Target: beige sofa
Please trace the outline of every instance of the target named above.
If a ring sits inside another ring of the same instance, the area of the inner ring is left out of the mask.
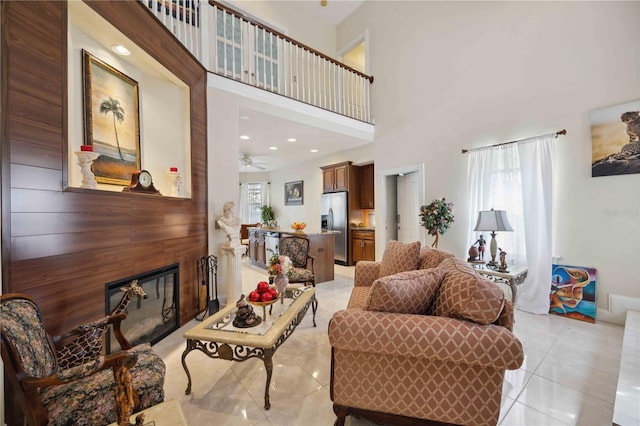
[[[496,425],[499,417],[504,370],[519,368],[525,358],[522,345],[512,332],[513,320],[513,307],[499,287],[478,275],[465,261],[454,258],[451,254],[428,248],[420,249],[419,243],[403,244],[393,241],[388,244],[381,263],[364,261],[357,262],[354,287],[347,309],[334,313],[329,326],[329,337],[332,347],[331,380],[331,397],[337,417],[335,425],[343,425],[347,415],[358,415],[393,424],[415,424],[416,420],[465,425]]]

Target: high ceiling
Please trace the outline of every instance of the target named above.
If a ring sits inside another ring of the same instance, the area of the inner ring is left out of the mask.
[[[368,142],[341,134],[260,112],[247,108],[243,108],[240,113],[240,135],[250,136],[249,140],[240,140],[239,168],[240,172],[259,172],[276,170],[285,167],[293,162],[303,162],[333,153],[361,146]],[[320,0],[294,0],[300,8],[334,26],[339,24],[359,7],[366,0],[327,0],[326,6],[322,6]],[[288,142],[288,138],[295,138],[296,142]],[[311,149],[318,149],[317,153],[312,153]],[[279,150],[271,150],[270,147],[277,147]]]
[[[333,25],[337,25],[352,13],[361,5],[366,1],[364,0],[327,0],[326,5],[323,7],[320,0],[294,0],[304,5],[309,11],[311,13],[324,21]]]
[[[358,147],[367,143],[367,141],[287,119],[246,108],[240,108],[240,136],[249,136],[249,139],[240,139],[240,158],[247,155],[251,160],[239,162],[239,172],[256,172],[271,171],[283,168],[289,164],[309,161],[316,157],[320,157],[337,152]],[[245,165],[248,161],[252,162],[252,166]],[[294,137],[296,141],[287,141]],[[310,152],[316,148],[318,152]],[[276,146],[277,150],[269,149]]]

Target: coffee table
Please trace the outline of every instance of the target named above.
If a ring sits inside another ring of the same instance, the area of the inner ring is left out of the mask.
[[[188,383],[185,393],[190,395],[192,380],[186,361],[186,357],[191,351],[198,350],[212,358],[241,362],[251,358],[258,358],[263,360],[267,374],[265,390],[265,409],[270,410],[269,390],[273,367],[272,357],[278,347],[282,345],[294,331],[311,305],[313,313],[313,325],[316,326],[315,317],[318,303],[315,295],[316,289],[312,287],[301,287],[292,285],[287,287],[283,304],[280,300],[265,309],[254,307],[254,311],[261,317],[266,316],[258,326],[250,328],[238,328],[232,325],[237,309],[235,304],[231,304],[186,332],[184,336],[186,340],[186,348],[182,355],[182,364],[188,379]]]

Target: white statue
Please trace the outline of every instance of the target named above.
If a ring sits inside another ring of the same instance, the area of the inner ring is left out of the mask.
[[[235,205],[234,201],[227,201],[223,207],[223,215],[217,222],[221,229],[225,232],[228,239],[226,246],[231,247],[237,247],[241,246],[239,235],[240,233],[241,221],[240,217],[235,216],[233,212]]]

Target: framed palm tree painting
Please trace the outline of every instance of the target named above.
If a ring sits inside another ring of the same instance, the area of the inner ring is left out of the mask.
[[[137,82],[108,64],[94,57],[86,51],[82,50],[83,62],[84,129],[85,145],[93,145],[93,151],[101,155],[91,165],[97,182],[106,184],[129,185],[133,171],[141,169],[140,144],[139,95]]]

